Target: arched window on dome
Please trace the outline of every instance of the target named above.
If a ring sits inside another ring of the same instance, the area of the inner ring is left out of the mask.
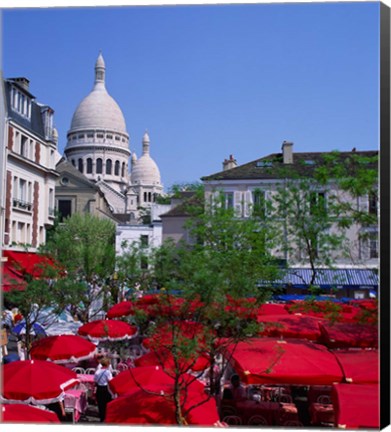
[[[124,177],[125,177],[125,162],[122,163],[122,167],[121,176]]]
[[[74,159],[72,159],[71,162],[73,166],[76,166],[76,163]]]
[[[87,174],[92,174],[93,171],[92,160],[93,159],[89,158],[87,160]]]
[[[96,173],[98,174],[102,174],[103,170],[103,166],[102,159],[100,158],[98,158],[96,162]]]
[[[106,174],[111,175],[112,173],[112,160],[110,159],[109,158],[106,162]]]
[[[147,202],[147,192],[144,192],[144,202]]]
[[[148,202],[151,202],[152,200],[152,195],[150,191],[148,194]]]
[[[82,174],[83,172],[83,159],[79,158],[78,161],[78,169]]]
[[[114,174],[117,176],[119,176],[120,172],[120,162],[117,160],[115,163],[115,170]]]

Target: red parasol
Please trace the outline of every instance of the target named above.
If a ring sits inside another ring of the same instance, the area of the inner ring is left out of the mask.
[[[172,353],[168,349],[162,348],[159,350],[155,350],[148,353],[134,360],[134,364],[138,367],[143,366],[161,366],[168,371],[173,371],[175,367],[174,359]],[[199,372],[203,371],[210,366],[210,360],[207,354],[203,353],[199,354],[195,353],[188,358],[180,358],[179,363],[179,367],[181,371],[188,371]]]
[[[257,322],[265,324],[264,329],[260,334],[260,335],[272,337],[276,337],[280,336],[288,338],[305,338],[309,340],[316,341],[320,338],[321,332],[318,323],[323,319],[309,316],[297,315],[289,315],[258,315]]]
[[[332,397],[335,413],[335,426],[344,429],[351,429],[364,428],[362,429],[374,428],[379,429],[380,422],[379,407],[379,384],[338,384],[333,386]]]
[[[121,396],[126,394],[135,388],[140,386],[145,389],[157,384],[162,385],[174,385],[174,375],[170,375],[163,370],[160,366],[147,366],[145,367],[137,367],[126,370],[122,372],[112,379],[109,383],[110,390],[115,394]],[[182,374],[180,377],[180,382],[185,385],[194,390],[197,390],[201,392],[204,390],[204,385],[193,376],[186,374]]]
[[[347,350],[345,351],[339,350],[334,352],[335,355],[342,368],[346,382],[353,383],[362,384],[379,383],[379,352],[376,350]]]
[[[17,361],[4,365],[1,370],[3,378],[2,401],[12,403],[19,402],[37,404],[46,404],[56,402],[63,399],[65,390],[79,383],[76,373],[65,367],[54,363],[40,360],[25,360],[21,361]]]
[[[113,306],[109,309],[107,313],[107,317],[111,319],[120,317],[130,315],[134,313],[134,303],[130,301],[126,300],[119,303]]]
[[[240,375],[243,381],[249,384],[282,384],[305,385],[330,385],[335,382],[341,382],[343,378],[342,371],[334,355],[323,346],[308,341],[291,339],[287,340],[280,340],[273,338],[250,339],[246,342],[239,342],[235,348],[234,344],[229,346],[225,355],[231,362],[234,368]]]
[[[40,339],[34,342],[30,354],[33,359],[46,360],[52,361],[56,363],[68,363],[72,362],[77,363],[78,361],[85,360],[92,357],[96,351],[96,346],[92,343],[81,337],[76,335],[59,335],[55,336],[51,336]]]
[[[137,329],[136,327],[124,322],[116,320],[95,320],[97,321],[92,321],[81,326],[78,330],[78,334],[86,337],[93,341],[117,341],[134,338],[137,334]]]
[[[285,304],[284,304],[265,303],[260,306],[258,310],[258,314],[263,316],[264,315],[288,315],[289,313],[287,309]]]
[[[54,412],[29,405],[21,404],[5,404],[0,406],[1,416],[1,422],[8,423],[60,423],[58,416]]]
[[[113,400],[107,406],[105,422],[110,423],[156,425],[173,425],[177,424],[175,417],[175,407],[172,393],[174,388],[169,385],[151,385],[148,388],[148,393],[143,390],[136,387],[126,395]],[[193,425],[212,426],[219,421],[219,417],[216,405],[215,399],[198,390],[189,390],[181,396],[181,404],[185,411],[193,407],[185,416],[185,420],[188,425]]]
[[[378,348],[378,329],[376,325],[353,323],[330,323],[324,322],[319,324],[321,332],[321,337],[319,341],[323,343],[330,348],[347,348],[351,347],[360,348]]]

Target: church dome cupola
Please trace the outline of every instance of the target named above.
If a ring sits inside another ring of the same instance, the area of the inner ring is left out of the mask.
[[[160,173],[159,169],[157,165],[150,155],[150,139],[147,130],[144,135],[142,140],[142,144],[143,154],[138,160],[132,158],[132,164],[131,181],[133,184],[156,185],[161,185]]]
[[[69,142],[69,136],[76,132],[90,130],[109,131],[115,133],[122,134],[128,139],[125,121],[123,114],[117,103],[109,94],[106,89],[105,81],[106,77],[106,69],[104,59],[100,52],[95,64],[95,76],[93,90],[82,100],[74,113],[71,123],[70,129],[68,133],[68,144],[71,145],[74,143]]]
[[[105,63],[102,55],[101,52],[100,52],[95,65],[95,85],[102,83],[105,84]]]
[[[120,192],[128,182],[128,174],[129,158],[131,154],[129,147],[129,139],[123,114],[118,104],[109,94],[106,88],[106,67],[102,53],[99,53],[94,66],[94,81],[92,91],[78,104],[71,121],[71,126],[67,136],[67,144],[65,148],[65,156],[91,181],[103,181]]]

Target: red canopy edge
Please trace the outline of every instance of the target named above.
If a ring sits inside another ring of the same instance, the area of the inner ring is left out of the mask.
[[[340,366],[334,354],[328,351],[327,347],[307,341],[295,339],[281,340],[274,338],[255,338],[248,341],[229,346],[225,355],[230,360],[233,367],[246,384],[282,384],[305,385],[330,385],[343,380],[343,374]]]
[[[332,392],[332,397],[335,413],[335,426],[341,428],[346,428],[350,429],[354,428],[379,428],[380,423],[379,400],[379,384],[334,384]]]
[[[360,384],[374,384],[379,382],[379,354],[378,350],[353,349],[349,350],[343,350],[333,351],[343,371],[344,375],[345,381],[349,383]]]

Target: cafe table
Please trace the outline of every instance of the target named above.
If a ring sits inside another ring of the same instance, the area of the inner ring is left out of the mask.
[[[65,412],[68,412],[72,414],[72,419],[73,423],[77,423],[81,415],[85,413],[87,409],[87,395],[85,390],[79,389],[69,389],[65,391],[64,404]]]
[[[95,389],[94,374],[77,374],[77,377],[82,385],[84,385],[87,390],[87,397],[90,398],[93,396]]]

